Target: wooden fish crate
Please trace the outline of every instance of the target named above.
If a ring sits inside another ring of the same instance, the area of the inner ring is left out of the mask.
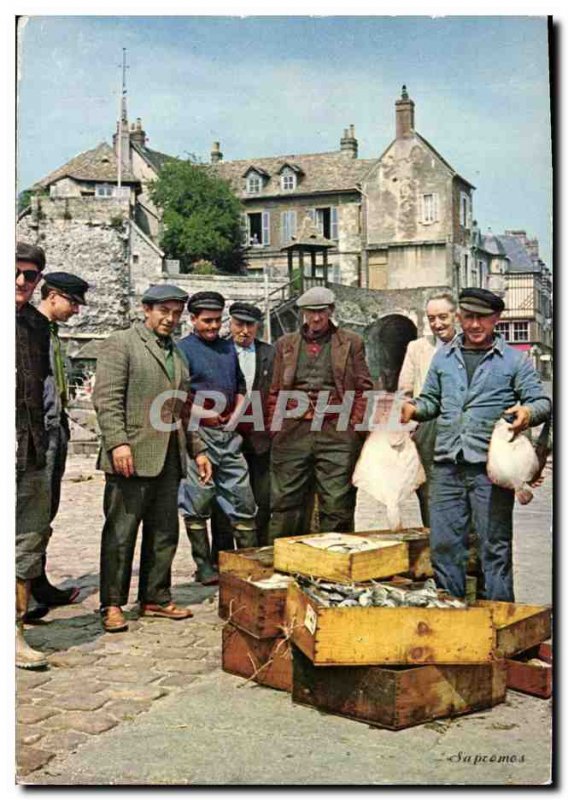
[[[506,694],[506,669],[504,661],[477,665],[398,667],[368,666],[342,667],[316,667],[297,647],[293,647],[293,670],[292,701],[328,712],[344,716],[375,726],[398,730],[439,718],[456,716],[491,707],[503,701]]]
[[[354,534],[371,538],[387,539],[392,541],[405,542],[408,548],[409,565],[407,572],[413,579],[423,579],[433,576],[433,570],[430,557],[430,528],[409,528],[394,532],[387,529],[363,531],[358,531]]]
[[[507,671],[507,687],[517,691],[546,699],[552,695],[552,650],[549,644],[542,644],[523,653],[519,654],[513,659],[506,659]],[[551,666],[526,663],[531,659],[536,658]]]
[[[287,587],[275,588],[263,588],[251,581],[230,573],[222,573],[219,578],[219,615],[221,619],[228,620],[256,638],[267,638],[279,636],[283,636]],[[285,579],[289,576],[281,576]]]
[[[376,549],[351,553],[330,552],[302,543],[305,538],[318,538],[318,534],[313,535],[275,539],[274,547],[274,570],[323,578],[339,582],[365,581],[374,578],[383,578],[409,571],[408,544],[400,541],[388,541],[383,537],[375,537],[381,546]]]
[[[475,608],[491,609],[496,629],[496,646],[497,656],[507,658],[513,655],[527,650],[549,639],[551,635],[551,609],[547,606],[511,603],[499,601],[477,600],[474,605]]]
[[[274,549],[271,545],[270,547],[252,548],[247,548],[239,550],[225,551],[219,551],[219,574],[230,573],[245,578],[250,578],[253,580],[258,580],[269,577],[274,573]]]
[[[496,639],[492,609],[483,607],[454,608],[380,607],[325,607],[304,593],[295,581],[289,586],[286,604],[286,625],[290,629],[293,642],[315,665],[344,666],[395,664],[481,664],[493,661]]]
[[[284,638],[257,639],[228,622],[223,628],[222,637],[222,667],[224,671],[246,678],[252,678],[255,683],[290,692],[292,685],[292,659],[290,642]]]

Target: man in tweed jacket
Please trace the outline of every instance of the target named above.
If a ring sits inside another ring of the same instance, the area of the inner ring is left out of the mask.
[[[199,473],[204,482],[211,477],[211,465],[205,453],[205,446],[197,433],[187,433],[182,417],[184,406],[183,395],[189,389],[189,375],[185,360],[172,341],[171,333],[179,321],[188,295],[176,286],[161,285],[149,288],[142,299],[145,321],[110,336],[100,348],[93,399],[101,432],[101,448],[98,466],[106,472],[104,503],[105,518],[101,548],[100,592],[103,627],[110,632],[125,630],[127,626],[121,607],[127,603],[137,531],[142,521],[143,531],[138,596],[141,614],[182,620],[193,615],[190,610],[177,607],[171,600],[171,566],[178,543],[179,528],[177,508],[177,491],[181,476],[185,471],[187,452],[195,459]]]

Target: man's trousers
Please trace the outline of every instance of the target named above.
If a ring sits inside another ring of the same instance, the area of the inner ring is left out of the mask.
[[[465,595],[465,579],[468,556],[468,539],[472,525],[477,535],[486,599],[514,602],[512,552],[512,518],[515,492],[493,485],[487,476],[485,463],[479,464],[440,462],[433,465],[430,488],[431,556],[437,586],[462,599]]]
[[[270,450],[258,455],[252,452],[242,452],[248,466],[250,483],[258,510],[256,518],[258,541],[259,546],[265,546],[268,542],[268,531],[270,516]],[[213,560],[216,561],[218,552],[222,550],[229,550],[234,548],[233,528],[230,521],[216,501],[212,508],[211,524],[212,536],[212,550]]]
[[[269,543],[280,537],[306,534],[306,508],[313,490],[317,495],[321,532],[348,532],[354,530],[354,514],[356,498],[356,490],[351,481],[353,472],[362,447],[362,439],[352,429],[342,432],[335,431],[335,422],[325,420],[321,431],[311,431],[311,420],[302,420],[276,434],[273,440],[271,463],[271,502],[272,512],[269,529]]]
[[[57,514],[60,502],[62,480],[65,471],[69,438],[69,434],[64,425],[60,424],[48,431],[48,448],[46,454],[46,469],[51,489],[51,505],[50,522],[53,522]]]
[[[16,487],[16,577],[20,580],[30,580],[42,574],[43,560],[50,534],[50,490],[47,472],[45,467],[41,469],[30,469],[17,473]]]
[[[128,478],[117,475],[107,474],[104,498],[105,523],[103,527],[100,568],[100,594],[101,606],[122,606],[127,604],[138,528],[142,522],[142,539],[140,561],[138,598],[141,603],[166,604],[171,601],[171,566],[177,547],[179,535],[179,521],[177,507],[177,493],[181,474],[177,435],[172,433],[163,469],[157,477],[148,478],[135,476]]]
[[[200,482],[198,469],[194,461],[189,462],[187,474],[179,485],[178,499],[179,511],[187,518],[204,522],[211,516],[212,503],[216,499],[220,507],[234,526],[240,523],[250,523],[255,517],[257,509],[249,478],[248,465],[241,451],[242,437],[237,433],[215,428],[201,427],[199,433],[207,447],[207,454],[213,466],[213,479],[206,484]]]

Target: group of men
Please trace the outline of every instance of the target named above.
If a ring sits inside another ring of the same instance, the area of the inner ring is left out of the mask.
[[[105,472],[104,511],[100,568],[101,618],[106,632],[124,631],[129,626],[123,611],[128,599],[137,533],[142,525],[138,599],[141,614],[179,620],[193,616],[190,609],[177,606],[171,595],[171,569],[179,538],[179,513],[183,516],[196,567],[196,580],[207,586],[218,581],[216,565],[219,550],[271,544],[277,537],[298,535],[308,531],[313,500],[317,496],[320,531],[353,532],[356,491],[350,481],[369,427],[373,385],[361,336],[334,324],[334,294],[326,287],[309,288],[296,302],[304,317],[299,331],[281,337],[274,347],[257,338],[263,312],[251,303],[235,302],[229,307],[230,337],[220,337],[226,300],[215,290],[189,295],[175,285],[150,286],[142,298],[143,320],[108,337],[100,347],[93,398],[102,439],[98,467]],[[433,295],[425,310],[432,334],[409,344],[398,387],[411,399],[402,406],[401,422],[420,421],[415,438],[429,482],[419,497],[424,524],[431,527],[432,558],[437,584],[458,597],[464,597],[467,541],[472,521],[478,536],[487,598],[512,600],[512,492],[492,485],[486,475],[487,448],[493,426],[502,413],[509,413],[515,433],[540,423],[550,414],[550,403],[530,362],[494,332],[504,302],[485,289],[467,289],[460,294],[458,315],[451,294]],[[26,583],[39,580],[46,605],[75,600],[74,589],[58,595],[45,576],[45,549],[59,494],[45,480],[47,386],[59,401],[54,480],[61,482],[67,434],[65,410],[66,386],[61,351],[52,321],[65,319],[63,311],[50,319],[41,305],[47,297],[54,308],[66,298],[75,314],[88,286],[75,276],[57,272],[46,275],[39,312],[29,302],[46,262],[39,247],[20,243],[16,252],[16,287],[18,362],[18,400],[17,595],[19,666],[40,667],[46,660],[24,643],[21,623],[26,612]],[[174,338],[186,306],[190,316],[192,332],[175,343]],[[456,333],[456,315],[463,331]]]

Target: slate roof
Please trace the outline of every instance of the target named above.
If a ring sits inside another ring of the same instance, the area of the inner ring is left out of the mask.
[[[149,164],[158,173],[163,166],[167,161],[176,160],[171,156],[137,144],[131,141],[132,148],[138,152]]]
[[[96,148],[84,152],[74,157],[68,162],[34,184],[33,188],[47,187],[66,176],[77,180],[101,183],[116,183],[117,178],[118,163],[113,148],[103,141]],[[139,182],[130,170],[122,168],[122,182],[127,183],[135,183]]]
[[[541,268],[538,260],[533,260],[527,250],[519,239],[514,236],[505,234],[496,236],[504,253],[509,259],[509,263],[507,267],[507,272],[540,272]]]
[[[290,196],[326,192],[355,190],[356,184],[361,182],[364,176],[376,163],[376,159],[354,159],[339,151],[326,153],[300,155],[296,154],[231,161],[221,161],[212,166],[216,174],[229,182],[237,195],[243,199],[272,196]],[[285,191],[281,189],[279,172],[283,166],[293,164],[305,174],[297,181],[297,189]],[[250,168],[257,168],[266,172],[269,176],[260,192],[252,194],[246,193],[246,182],[244,176]]]

